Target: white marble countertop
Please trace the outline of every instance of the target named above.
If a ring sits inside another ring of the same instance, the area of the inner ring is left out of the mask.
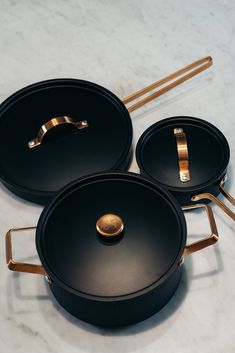
[[[136,142],[141,133],[154,122],[170,116],[185,115],[200,117],[211,122],[221,129],[227,138],[231,149],[231,159],[228,171],[229,180],[226,187],[235,195],[235,20],[235,3],[231,0],[178,1],[170,0],[121,1],[109,0],[58,0],[34,1],[0,0],[0,100],[2,101],[15,91],[31,83],[49,78],[64,77],[80,78],[96,82],[110,89],[121,98],[179,68],[205,55],[213,55],[214,67],[179,87],[132,115]],[[217,208],[213,207],[220,235],[219,243],[187,258],[183,278],[179,288],[170,302],[157,314],[145,321],[133,326],[114,330],[100,329],[79,321],[63,311],[48,293],[46,284],[41,276],[12,273],[5,266],[4,235],[10,227],[35,225],[43,208],[17,199],[1,185],[0,190],[0,230],[1,234],[0,253],[1,278],[0,283],[0,353],[33,353],[117,352],[152,352],[231,353],[235,352],[234,328],[235,324],[235,224]],[[31,258],[34,262],[36,258],[33,233],[15,238],[14,249],[19,259]],[[194,213],[187,215],[190,235],[199,235],[208,231],[207,218]],[[135,161],[130,170],[137,171]]]

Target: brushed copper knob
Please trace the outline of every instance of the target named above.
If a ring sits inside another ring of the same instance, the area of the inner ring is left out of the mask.
[[[119,235],[123,232],[124,226],[123,220],[118,216],[114,214],[105,214],[98,219],[96,223],[96,228],[99,234],[105,237],[112,238],[110,237],[115,237]]]

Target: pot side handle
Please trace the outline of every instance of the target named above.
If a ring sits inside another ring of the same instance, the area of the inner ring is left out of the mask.
[[[20,228],[10,229],[6,234],[5,242],[6,250],[6,262],[9,269],[13,271],[30,273],[43,275],[46,276],[48,275],[42,265],[38,265],[34,264],[17,262],[13,259],[12,248],[12,234],[16,232],[32,230],[36,229],[36,227],[23,227],[25,228]]]
[[[213,195],[209,193],[201,193],[203,194],[198,194],[193,196],[191,199],[192,201],[196,201],[196,202],[203,199],[207,199],[213,202],[221,209],[234,221],[235,221],[235,213],[219,199]],[[221,192],[226,199],[233,205],[231,206],[235,206],[235,200],[232,196],[232,195],[227,192],[224,187],[225,182],[226,180],[226,176],[220,183],[219,187]]]
[[[205,204],[197,204],[195,205],[184,206],[183,205],[182,210],[187,210],[199,208],[204,208],[206,211],[210,225],[211,233],[210,235],[203,238],[186,246],[183,255],[183,257],[191,254],[209,246],[212,245],[217,242],[219,237],[215,220],[213,213],[213,212],[210,206]]]

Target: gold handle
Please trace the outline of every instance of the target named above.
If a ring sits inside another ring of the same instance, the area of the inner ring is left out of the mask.
[[[187,141],[186,136],[183,129],[181,128],[175,128],[174,130],[174,134],[176,138],[178,157],[179,171],[180,179],[182,182],[186,182],[190,181],[189,163]]]
[[[37,137],[28,142],[28,147],[32,149],[33,148],[38,146],[41,144],[44,137],[48,131],[55,127],[59,125],[67,124],[71,124],[75,126],[78,129],[88,128],[88,123],[86,120],[78,121],[79,122],[74,121],[71,117],[67,116],[58,116],[60,117],[55,117],[50,120],[41,126],[41,127],[38,132]]]
[[[190,199],[193,201],[198,201],[202,199],[207,199],[213,202],[221,209],[234,221],[235,221],[235,213],[219,199],[213,195],[209,193],[203,193],[195,195]],[[221,192],[232,205],[235,206],[235,199],[224,189],[225,177],[221,182],[219,186]]]
[[[188,210],[198,208],[205,208],[208,218],[210,226],[211,231],[210,235],[203,238],[198,241],[192,243],[188,245],[186,245],[183,256],[187,256],[202,249],[214,244],[218,239],[219,237],[215,220],[213,213],[213,212],[210,206],[205,204],[197,204],[195,205],[184,206],[183,205],[182,210]]]
[[[20,272],[24,272],[43,275],[47,277],[47,272],[46,274],[45,270],[42,265],[31,264],[27,263],[23,263],[14,261],[12,253],[12,242],[11,237],[12,239],[12,233],[22,231],[26,231],[36,229],[36,227],[26,227],[22,228],[11,229],[7,232],[6,237],[6,259],[7,265],[10,270]]]
[[[127,104],[136,99],[146,94],[154,89],[163,85],[171,81],[173,82],[167,85],[155,92],[151,94],[134,104],[129,107],[127,111],[131,112],[141,107],[147,103],[160,96],[173,88],[189,79],[210,67],[213,64],[213,60],[211,56],[207,56],[207,57],[200,59],[185,67],[150,85],[134,93],[122,100],[123,104]],[[181,77],[174,81],[172,81],[177,77]],[[181,75],[186,74],[183,76]]]

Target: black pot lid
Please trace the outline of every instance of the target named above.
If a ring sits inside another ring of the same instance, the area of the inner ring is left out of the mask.
[[[126,173],[105,173],[87,177],[66,187],[42,213],[37,229],[36,238],[37,249],[43,265],[50,278],[56,283],[70,291],[90,296],[103,297],[118,297],[136,293],[152,286],[156,285],[172,272],[178,264],[185,247],[186,237],[186,228],[184,216],[175,199],[164,189],[149,181],[134,174]],[[109,227],[103,229],[107,233],[121,230],[117,236],[104,236],[99,232],[100,220],[111,213],[118,221]],[[120,219],[124,226],[120,227]]]
[[[152,125],[143,133],[138,142],[136,149],[136,159],[141,172],[159,182],[170,190],[187,189],[191,190],[209,184],[218,179],[226,170],[229,159],[229,147],[227,141],[222,133],[216,127],[204,120],[192,117],[174,117],[162,120]],[[182,129],[186,137],[187,142],[190,180],[186,182],[181,181],[179,173],[179,162],[176,138],[174,134],[174,129]]]
[[[0,147],[1,151],[0,166],[0,179],[13,191],[22,197],[37,202],[44,203],[69,182],[87,174],[101,171],[121,169],[126,167],[130,154],[132,139],[132,126],[129,114],[123,103],[111,92],[95,84],[85,81],[70,79],[59,79],[41,82],[22,89],[6,100],[0,107],[0,124],[1,134]],[[80,125],[65,123],[54,127],[46,133],[40,146],[29,148],[31,141],[36,138],[41,126],[56,117],[70,117],[74,123],[78,121]],[[84,122],[89,125],[84,128],[80,128]]]

